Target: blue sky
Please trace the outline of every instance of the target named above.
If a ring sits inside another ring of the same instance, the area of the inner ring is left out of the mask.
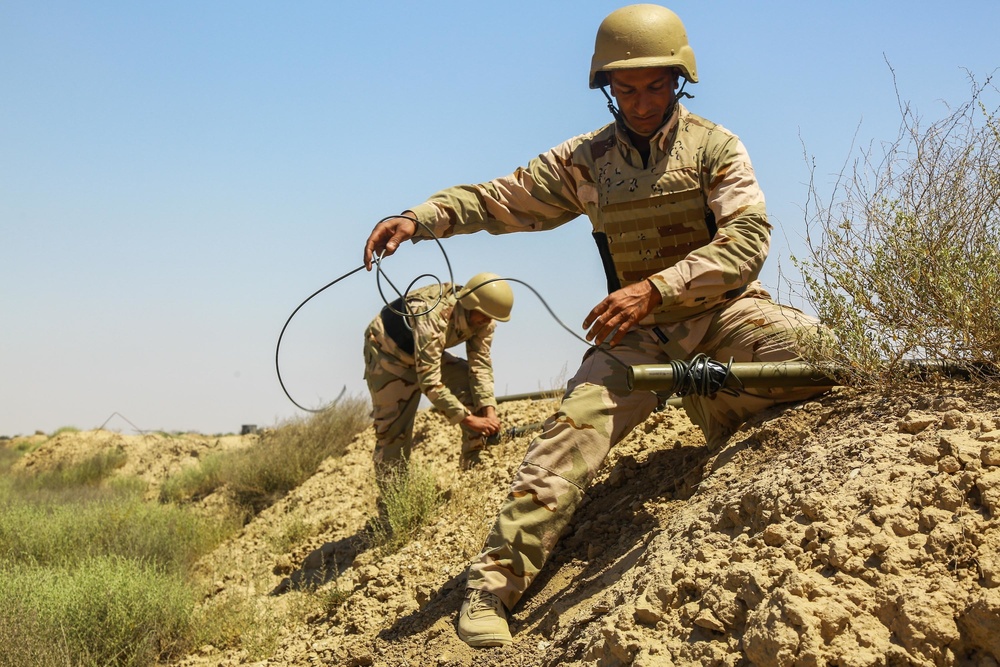
[[[412,206],[442,187],[500,176],[567,138],[595,129],[610,120],[602,95],[586,86],[596,27],[619,3],[590,0],[489,3],[453,2],[69,2],[6,0],[0,12],[0,436],[62,427],[231,432],[246,424],[270,425],[303,414],[284,396],[274,371],[275,343],[288,314],[314,290],[360,265],[366,235],[378,219]],[[992,2],[768,2],[686,2],[669,5],[685,21],[702,82],[689,86],[689,108],[739,134],[752,156],[775,226],[773,249],[763,279],[768,288],[796,275],[789,255],[802,253],[803,213],[812,158],[821,189],[828,189],[856,146],[894,139],[899,123],[898,95],[930,119],[968,98],[967,69],[982,80],[1000,65],[995,44],[1000,5]],[[603,295],[604,276],[583,217],[554,232],[493,237],[481,233],[444,242],[458,282],[484,269],[529,282],[573,329]],[[342,391],[363,396],[361,334],[381,305],[373,276],[362,271],[312,300],[289,325],[281,348],[282,378],[297,402],[316,407]],[[515,286],[514,319],[499,326],[494,351],[498,395],[550,389],[574,371],[585,346],[557,326],[529,290]],[[447,279],[445,264],[433,244],[417,244],[386,261],[385,269],[397,285],[428,271]]]

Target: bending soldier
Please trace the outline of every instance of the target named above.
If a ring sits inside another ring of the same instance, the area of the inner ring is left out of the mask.
[[[743,143],[725,128],[692,113],[679,102],[684,84],[698,81],[694,54],[679,16],[662,6],[645,4],[624,7],[609,14],[598,28],[590,74],[590,87],[604,92],[615,120],[603,128],[571,139],[542,154],[510,175],[486,183],[445,189],[404,214],[430,227],[440,237],[485,230],[493,234],[554,228],[586,214],[606,270],[609,295],[594,307],[582,323],[595,347],[588,350],[558,409],[529,447],[481,554],[470,564],[467,593],[458,620],[459,637],[475,648],[511,642],[505,611],[513,608],[542,567],[610,450],[657,407],[653,392],[627,392],[621,365],[660,364],[702,353],[719,360],[778,361],[799,358],[801,337],[823,335],[819,322],[796,309],[774,303],[757,279],[769,248],[770,229],[764,199]],[[748,417],[777,403],[807,399],[823,389],[748,389],[735,395],[687,396],[682,402],[688,416],[703,431],[709,448],[717,450]],[[428,235],[405,216],[378,223],[368,239],[364,257],[369,268],[373,252],[393,253],[404,240]]]
[[[377,480],[381,485],[390,469],[409,459],[415,415],[422,394],[454,424],[460,424],[462,431],[462,465],[466,468],[477,463],[487,436],[500,432],[500,422],[496,414],[491,348],[497,321],[508,322],[513,304],[513,294],[509,285],[493,273],[479,273],[464,286],[454,286],[448,283],[420,288],[384,307],[366,329],[364,346],[365,376],[371,396],[376,440],[374,459]],[[465,342],[467,359],[458,358],[445,350]]]

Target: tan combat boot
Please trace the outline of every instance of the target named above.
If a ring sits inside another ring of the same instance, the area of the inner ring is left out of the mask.
[[[470,646],[476,648],[501,646],[513,643],[506,618],[505,608],[499,597],[491,593],[474,589],[467,589],[465,598],[461,607],[458,624],[458,636]]]

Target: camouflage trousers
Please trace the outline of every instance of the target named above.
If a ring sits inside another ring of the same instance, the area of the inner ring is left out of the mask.
[[[824,331],[816,320],[795,309],[774,303],[761,291],[728,304],[724,309],[669,327],[660,327],[669,340],[663,343],[648,329],[632,329],[615,348],[590,348],[568,386],[559,410],[546,421],[542,432],[530,445],[482,552],[469,567],[468,586],[497,594],[509,610],[515,605],[545,563],[610,450],[651,414],[659,399],[652,391],[627,392],[624,366],[665,363],[671,358],[685,359],[702,352],[719,361],[781,361],[799,358],[798,335],[820,334]],[[782,402],[803,400],[823,392],[823,388],[748,389],[734,397],[720,392],[711,398],[688,395],[682,405],[693,422],[701,428],[711,449],[718,449],[749,416]]]
[[[384,471],[410,459],[414,422],[421,396],[417,375],[412,360],[397,352],[394,343],[385,343],[381,328],[373,324],[366,333],[364,350],[365,366],[365,378],[370,392],[373,409],[371,415],[374,425],[376,440],[373,456],[378,480]],[[444,352],[442,359],[442,380],[452,393],[472,410],[472,395],[469,378],[469,365],[465,359]],[[462,433],[462,456],[482,449],[486,443],[481,435],[460,425]]]

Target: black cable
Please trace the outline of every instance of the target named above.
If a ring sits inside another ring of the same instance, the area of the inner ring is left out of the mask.
[[[401,300],[406,308],[405,312],[394,310],[391,305],[391,300],[386,298],[381,285],[381,276],[385,275],[381,268],[381,261],[384,256],[375,256],[376,274],[376,284],[382,301],[392,312],[404,317],[404,324],[407,316],[414,317],[429,313],[437,306],[443,296],[443,283],[436,275],[427,273],[419,275],[411,281],[402,294],[386,275],[386,280],[396,293],[397,297],[401,298],[410,291],[415,283],[425,277],[433,278],[442,288],[436,301],[425,310],[419,313],[413,313],[409,311],[405,298]],[[426,230],[429,235],[435,242],[440,250],[448,271],[448,283],[452,285],[452,293],[455,294],[453,272],[449,258],[440,240],[428,226],[411,216],[396,215],[383,218],[379,223],[392,218],[402,218],[410,221]]]
[[[428,273],[422,274],[411,281],[404,292],[400,292],[380,267],[384,255],[375,257],[376,281],[380,297],[389,310],[403,317],[404,324],[409,325],[407,318],[413,318],[428,314],[435,308],[444,296],[444,283],[436,275]],[[304,411],[312,413],[320,413],[337,403],[344,394],[343,389],[335,401],[325,408],[319,409],[311,409],[300,404],[292,398],[282,379],[279,360],[280,348],[284,333],[291,321],[303,306],[319,294],[348,277],[366,267],[361,265],[318,289],[298,305],[289,316],[281,330],[277,341],[275,353],[275,367],[279,383],[286,396],[295,406]],[[559,318],[538,291],[525,281],[513,278],[496,277],[485,281],[468,292],[470,294],[491,283],[500,280],[517,283],[526,287],[535,295],[555,321],[572,336],[589,347],[593,347],[606,355],[627,370],[628,366],[606,348],[594,345],[571,329]],[[416,282],[427,276],[436,281],[440,288],[438,298],[426,309],[419,312],[410,311],[408,302],[402,297],[410,292]],[[457,296],[451,263],[443,246],[438,238],[429,227],[409,216],[388,216],[378,222],[398,217],[407,219],[424,228],[437,244],[446,263],[452,294]],[[404,307],[404,311],[397,311],[383,292],[381,281],[382,276],[401,300]]]
[[[311,413],[319,413],[331,406],[336,404],[344,394],[344,389],[327,408],[319,409],[311,409],[300,404],[292,398],[283,381],[281,375],[279,358],[281,342],[288,325],[301,308],[312,299],[327,289],[366,267],[361,265],[327,284],[313,293],[298,305],[289,316],[281,330],[277,341],[275,353],[275,367],[279,383],[286,396],[296,407]],[[438,277],[432,274],[422,274],[411,281],[404,293],[400,293],[389,278],[385,276],[386,281],[400,297],[409,292],[415,283],[425,277],[429,277],[437,281],[442,288],[437,300],[425,311],[418,313],[406,312],[396,313],[405,316],[419,316],[433,310],[443,297],[443,284]],[[449,281],[453,286],[454,280],[451,265],[443,246],[432,230],[410,216],[387,216],[378,222],[397,217],[404,218],[424,227],[436,242],[442,253],[448,270]],[[381,276],[385,275],[381,268],[382,256],[377,256],[375,260],[376,270],[376,282],[379,293],[385,305],[395,312],[384,295],[381,283]],[[404,306],[407,306],[406,300],[402,299]]]
[[[535,295],[545,308],[553,319],[566,331],[573,337],[587,345],[606,355],[625,369],[630,367],[618,358],[606,348],[597,345],[593,345],[590,341],[581,336],[560,320],[546,301],[530,284],[521,280],[513,278],[497,278],[483,283],[484,285],[495,280],[503,280],[520,284],[528,288]]]
[[[685,396],[693,394],[705,397],[711,397],[720,391],[733,395],[738,395],[738,391],[725,386],[731,377],[739,383],[738,377],[732,376],[731,371],[733,360],[732,356],[725,366],[721,363],[713,360],[704,353],[698,353],[688,361],[672,359],[669,361],[673,374],[674,385],[669,392],[680,396]]]
[[[286,321],[280,332],[277,342],[275,353],[275,363],[278,380],[281,387],[285,394],[295,406],[305,411],[313,413],[318,413],[324,411],[304,407],[294,400],[289,393],[281,377],[279,357],[281,342],[286,329],[291,321],[301,308],[313,298],[335,284],[365,268],[364,264],[334,280],[316,291],[299,304],[293,311]]]

